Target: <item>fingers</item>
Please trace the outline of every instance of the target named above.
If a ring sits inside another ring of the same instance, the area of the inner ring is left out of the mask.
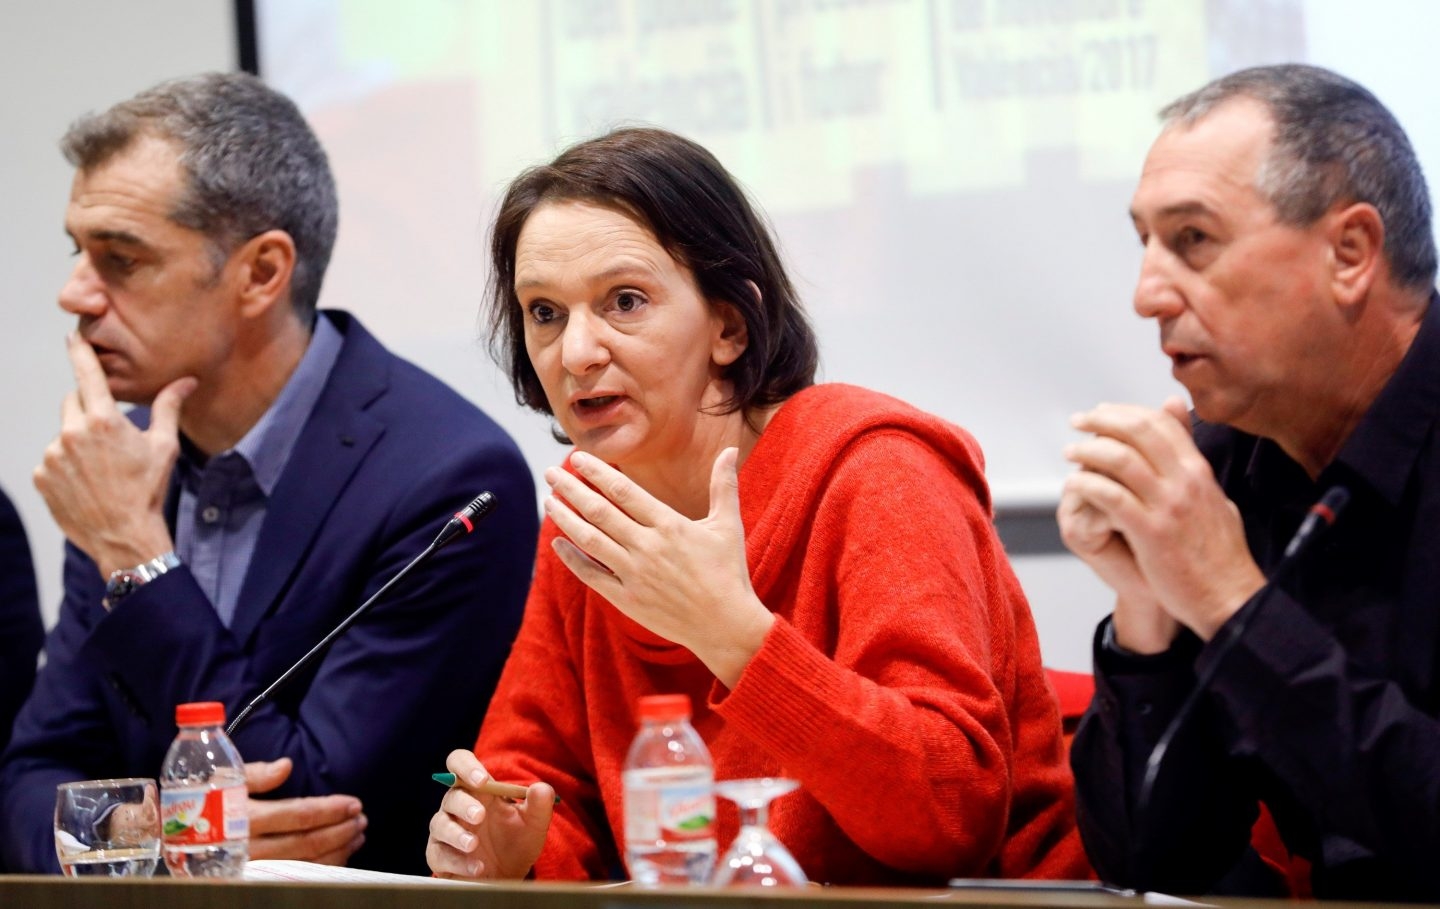
[[[1114,439],[1138,452],[1153,468],[1155,472],[1164,475],[1183,467],[1194,458],[1200,457],[1188,430],[1188,424],[1177,420],[1171,412],[1124,404],[1102,404],[1091,410],[1076,414],[1071,419],[1072,426],[1080,431]]]
[[[472,751],[464,749],[455,749],[447,756],[446,769],[455,775],[459,782],[469,781],[476,785],[480,784],[489,777],[488,771]]]
[[[584,553],[607,566],[624,566],[628,546],[623,538],[631,536],[618,528],[620,521],[629,522],[629,518],[611,506],[600,496],[576,482],[573,487],[562,483],[554,486],[555,491],[566,496],[567,502],[554,495],[547,497],[543,505],[546,516],[554,522],[573,545]],[[636,545],[632,538],[628,545]],[[547,481],[551,474],[547,471]]]
[[[283,757],[275,761],[267,762],[247,762],[244,767],[247,790],[252,794],[269,792],[279,787],[290,775],[293,765],[289,757]]]
[[[1089,471],[1080,471],[1069,476],[1065,481],[1062,504],[1066,506],[1067,516],[1078,516],[1081,505],[1094,511],[1095,515],[1086,519],[1092,530],[1097,526],[1095,522],[1102,521],[1114,531],[1125,532],[1132,521],[1136,519],[1142,506],[1133,492],[1117,481],[1105,475]]]
[[[549,784],[538,782],[528,786],[524,806],[525,812],[533,822],[541,824],[547,828],[552,817],[556,798],[555,791]]]
[[[552,549],[566,567],[584,583],[614,602],[614,594],[619,587],[623,586],[616,575],[588,555],[569,540],[558,536],[552,542]]]
[[[442,876],[476,877],[484,868],[479,856],[472,855],[479,843],[475,829],[486,817],[485,806],[465,787],[466,783],[478,786],[489,776],[482,770],[479,779],[475,775],[461,776],[457,771],[457,785],[451,788],[442,800],[441,809],[433,815],[429,827],[430,836],[426,851],[427,861],[432,871]]]
[[[156,396],[152,403],[149,433],[164,438],[177,437],[179,416],[183,402],[194,390],[198,383],[197,379],[188,376],[175,380],[164,387]]]
[[[251,799],[249,803],[252,834],[264,835],[313,831],[345,824],[361,816],[361,801],[353,796],[341,794],[272,800]]]
[[[364,842],[363,832],[368,825],[360,800],[348,795],[331,795],[318,797],[266,800],[251,799],[248,803],[251,833],[251,858],[278,858],[303,860],[327,864],[343,865]],[[272,792],[289,777],[294,765],[288,757],[270,762],[247,762],[245,768],[247,790],[252,793]]]
[[[1187,433],[1193,436],[1193,426],[1188,404],[1181,397],[1172,395],[1166,398],[1162,406],[1162,410],[1174,417]]]
[[[457,822],[469,827],[473,827],[485,819],[486,811],[485,805],[480,801],[482,797],[457,784],[448,791],[441,801],[441,813],[446,814]],[[457,841],[455,845],[461,845]]]
[[[72,390],[66,394],[62,401],[61,414],[61,422],[62,434],[67,431],[74,432],[84,428],[85,409],[81,403],[79,393]]]
[[[86,412],[95,413],[108,409],[115,410],[115,401],[109,390],[108,382],[93,348],[76,332],[71,332],[66,339],[67,353],[70,360],[80,404]]]
[[[1062,455],[1084,471],[1096,473],[1109,478],[1135,493],[1142,500],[1149,500],[1157,491],[1161,479],[1153,465],[1134,448],[1110,436],[1095,436],[1067,446]]]
[[[359,801],[347,796],[328,796],[324,797],[281,800],[270,802],[251,800],[251,826],[250,857],[294,859],[331,864],[344,864],[364,843],[364,833],[369,821],[359,810]],[[349,800],[344,810],[337,813],[337,805],[309,804],[324,802],[332,799]]]
[[[668,510],[637,484],[618,470],[590,454],[576,450],[570,457],[570,464],[582,478],[593,486],[594,490],[587,490],[593,498],[597,490],[601,500],[617,508],[635,522],[643,526],[653,526],[664,517]],[[566,497],[570,488],[577,486],[584,488],[584,484],[568,477]]]
[[[456,783],[447,792],[447,798],[453,797],[477,798],[487,801],[497,797],[489,785],[494,779],[474,753],[463,749],[456,749],[447,759],[447,768],[456,776]],[[509,784],[503,784],[496,788],[503,789]],[[510,789],[519,789],[510,785]]]
[[[368,825],[368,821],[362,814],[352,823],[301,834],[283,834],[258,836],[252,833],[249,845],[249,859],[288,859],[340,866],[345,865],[351,856],[362,847],[365,841],[364,831]]]
[[[475,878],[485,870],[484,863],[479,856],[471,854],[478,844],[476,837],[443,812],[438,812],[432,817],[426,851],[427,863],[434,874],[440,877]]]
[[[739,491],[737,466],[738,458],[738,448],[732,447],[723,450],[717,457],[713,465],[710,481],[710,506],[709,517],[713,519],[733,519],[738,522],[740,517]]]
[[[1090,503],[1078,492],[1072,489],[1067,480],[1056,515],[1062,539],[1068,549],[1080,556],[1097,553],[1107,545],[1116,531],[1110,520]]]

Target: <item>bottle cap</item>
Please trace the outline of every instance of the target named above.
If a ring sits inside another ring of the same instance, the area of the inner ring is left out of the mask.
[[[687,719],[692,715],[690,697],[683,694],[654,695],[639,697],[637,704],[639,720]]]
[[[210,726],[223,724],[225,720],[225,705],[220,702],[196,702],[177,705],[176,712],[176,720],[177,726]]]

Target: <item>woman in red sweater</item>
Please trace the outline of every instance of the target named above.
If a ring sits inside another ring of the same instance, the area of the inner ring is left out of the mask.
[[[814,385],[815,339],[765,226],[728,173],[700,146],[662,130],[631,128],[580,144],[512,183],[492,231],[491,328],[521,403],[551,415],[575,449],[564,466],[551,469],[535,578],[524,621],[473,752],[456,751],[447,764],[459,779],[432,821],[427,856],[434,873],[448,877],[601,879],[621,867],[621,773],[640,695],[688,693],[719,778],[795,777],[803,788],[773,804],[769,823],[812,880],[844,884],[936,884],[954,876],[1085,876],[1056,704],[1044,680],[1032,618],[993,529],[980,451],[964,431],[886,396],[845,385]],[[482,794],[476,786],[488,778],[533,782],[520,804]],[[736,816],[723,802],[717,833],[722,851],[735,834]]]

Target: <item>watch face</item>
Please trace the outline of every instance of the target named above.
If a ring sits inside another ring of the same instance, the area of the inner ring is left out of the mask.
[[[106,585],[102,606],[107,610],[112,609],[116,602],[150,581],[164,574],[169,570],[179,566],[181,562],[174,552],[170,551],[134,568],[118,570],[112,573]]]
[[[113,608],[116,602],[132,592],[139,584],[142,579],[130,572],[125,572],[109,580],[106,586],[105,595],[101,604],[107,609]]]

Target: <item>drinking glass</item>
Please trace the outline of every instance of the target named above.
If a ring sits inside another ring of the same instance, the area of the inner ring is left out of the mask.
[[[57,787],[54,827],[56,850],[62,869],[67,876],[149,876],[153,874],[160,854],[161,831],[157,784],[153,779],[125,778],[64,783]]]
[[[798,781],[784,778],[759,778],[717,782],[715,787],[717,794],[736,803],[740,813],[741,826],[736,838],[718,865],[713,883],[718,887],[760,886],[764,887],[801,886],[807,884],[807,878],[798,863],[782,843],[769,832],[767,825],[769,806],[772,800],[798,788]]]

